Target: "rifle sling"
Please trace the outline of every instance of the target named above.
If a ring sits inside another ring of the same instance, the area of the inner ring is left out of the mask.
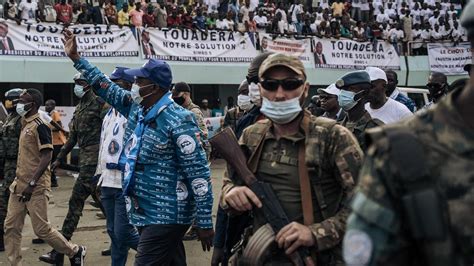
[[[304,225],[310,225],[314,223],[313,204],[311,191],[311,187],[308,174],[308,170],[306,165],[305,156],[305,140],[301,140],[299,145],[298,154],[298,166],[300,186],[302,206],[303,211]]]

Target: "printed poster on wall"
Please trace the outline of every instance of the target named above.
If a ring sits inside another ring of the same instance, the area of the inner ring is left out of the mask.
[[[384,41],[379,41],[375,44],[370,42],[359,42],[351,40],[339,39],[325,39],[313,38],[311,43],[315,68],[340,69],[364,69],[368,66],[378,67],[384,69],[400,70],[400,57],[393,45]]]
[[[270,34],[260,33],[260,46],[262,52],[267,52],[283,53],[297,57],[302,61],[304,65],[313,66],[313,57],[311,47],[311,39],[302,39],[298,40],[293,38],[281,37],[273,38]]]
[[[438,72],[443,73],[447,75],[464,75],[468,74],[463,69],[465,65],[472,62],[472,56],[470,44],[466,42],[467,43],[458,43],[455,47],[454,43],[428,43],[428,53],[430,66],[430,70],[434,72]]]
[[[64,26],[53,23],[23,23],[19,26],[12,20],[0,20],[0,35],[6,35],[0,43],[0,55],[23,56],[66,57],[62,40],[63,37],[62,33]],[[138,56],[138,52],[139,46],[130,28],[124,27],[121,30],[118,26],[98,25],[97,26],[85,24],[69,26],[69,29],[75,34],[80,54],[85,57],[133,57]]]
[[[200,62],[231,63],[249,63],[258,53],[256,46],[256,36],[252,33],[245,33],[225,31],[203,31],[187,29],[161,29],[153,28],[140,31],[141,45],[144,59],[154,58],[169,61]]]

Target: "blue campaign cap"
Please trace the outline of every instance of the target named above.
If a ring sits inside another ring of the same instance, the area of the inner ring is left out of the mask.
[[[340,88],[349,86],[357,84],[366,83],[370,84],[371,80],[369,74],[365,71],[354,71],[349,73],[348,73],[343,76],[335,83],[337,88]]]
[[[164,61],[155,59],[148,59],[150,60],[140,68],[134,69],[130,69],[123,71],[127,74],[136,77],[145,78],[150,80],[162,88],[169,89],[171,85],[172,81],[172,74],[170,66]]]
[[[134,76],[126,74],[125,71],[126,70],[130,68],[124,67],[116,67],[114,71],[111,73],[110,78],[112,80],[116,80],[121,79],[129,82],[132,83],[134,82]]]

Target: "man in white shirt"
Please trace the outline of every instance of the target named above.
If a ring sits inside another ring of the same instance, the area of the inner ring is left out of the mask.
[[[376,17],[376,22],[380,24],[384,23],[388,23],[389,22],[389,18],[388,14],[385,13],[383,8],[381,5],[379,8],[379,13]]]
[[[434,27],[435,28],[430,31],[430,36],[432,41],[438,41],[443,39],[444,38],[443,34],[440,30],[440,28],[438,24],[435,24]]]
[[[411,13],[413,20],[413,24],[421,24],[422,20],[420,19],[422,18],[421,14],[421,10],[419,8],[419,4],[417,3],[416,2],[414,8],[411,12]]]
[[[257,25],[258,28],[262,28],[266,27],[268,23],[267,18],[263,13],[263,10],[259,10],[258,13],[258,15],[254,17],[254,21]]]
[[[387,77],[385,73],[382,69],[374,67],[367,67],[366,70],[370,77],[372,85],[372,88],[369,93],[368,97],[368,103],[366,103],[365,108],[368,111],[372,118],[376,118],[382,121],[386,124],[394,123],[413,115],[409,109],[404,105],[386,96]]]
[[[246,1],[245,5],[241,7],[240,12],[242,15],[243,13],[243,22],[249,21],[249,12],[254,10],[250,10],[250,2],[248,1]]]
[[[36,22],[37,14],[38,10],[38,6],[36,2],[32,2],[32,0],[26,0],[28,1],[23,1],[19,4],[18,11],[19,9],[21,15],[20,16],[22,20],[26,20],[28,22]]]
[[[290,7],[288,12],[288,16],[291,16],[291,20],[292,22],[296,22],[297,20],[297,15],[303,12],[303,8],[301,4],[298,3],[298,0],[293,0],[293,4]]]
[[[96,175],[100,177],[99,183],[101,187],[101,201],[105,211],[106,217],[107,231],[111,240],[111,251],[112,265],[125,265],[127,260],[129,248],[137,249],[139,238],[138,232],[130,223],[127,215],[126,204],[122,189],[122,175],[123,165],[118,161],[123,148],[123,138],[127,122],[127,118],[123,116],[115,109],[111,108],[104,118],[102,126],[100,147]],[[123,73],[126,68],[118,67],[110,74],[110,79],[124,89],[130,90],[135,77]]]
[[[434,28],[434,26],[438,24],[439,26],[439,14],[440,16],[439,10],[435,10],[434,13],[434,15],[429,18],[428,21],[432,28]]]

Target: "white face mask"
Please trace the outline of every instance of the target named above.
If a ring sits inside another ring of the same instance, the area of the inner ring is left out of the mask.
[[[252,83],[249,84],[249,93],[250,101],[255,104],[255,105],[260,106],[262,105],[261,100],[260,92],[259,87],[257,84],[252,82]]]
[[[153,93],[150,93],[144,96],[141,96],[139,91],[140,91],[141,88],[150,87],[148,86],[152,86],[155,84],[144,85],[146,86],[140,87],[136,84],[133,84],[131,90],[131,96],[133,101],[137,104],[141,104],[141,103],[144,99],[145,98],[152,94]]]
[[[247,111],[251,109],[254,105],[251,102],[251,100],[249,96],[247,95],[238,95],[237,104],[242,110]]]
[[[27,110],[26,111],[25,106],[30,104],[31,103],[26,104],[20,103],[18,103],[16,107],[16,112],[22,117],[23,117],[31,110]]]
[[[82,98],[84,95],[85,94],[84,87],[80,85],[76,84],[74,88],[74,92],[75,94],[78,98]]]
[[[276,124],[286,124],[292,121],[299,115],[302,110],[300,103],[300,97],[296,97],[289,100],[283,101],[272,101],[262,96],[262,105],[260,111],[262,113]]]

